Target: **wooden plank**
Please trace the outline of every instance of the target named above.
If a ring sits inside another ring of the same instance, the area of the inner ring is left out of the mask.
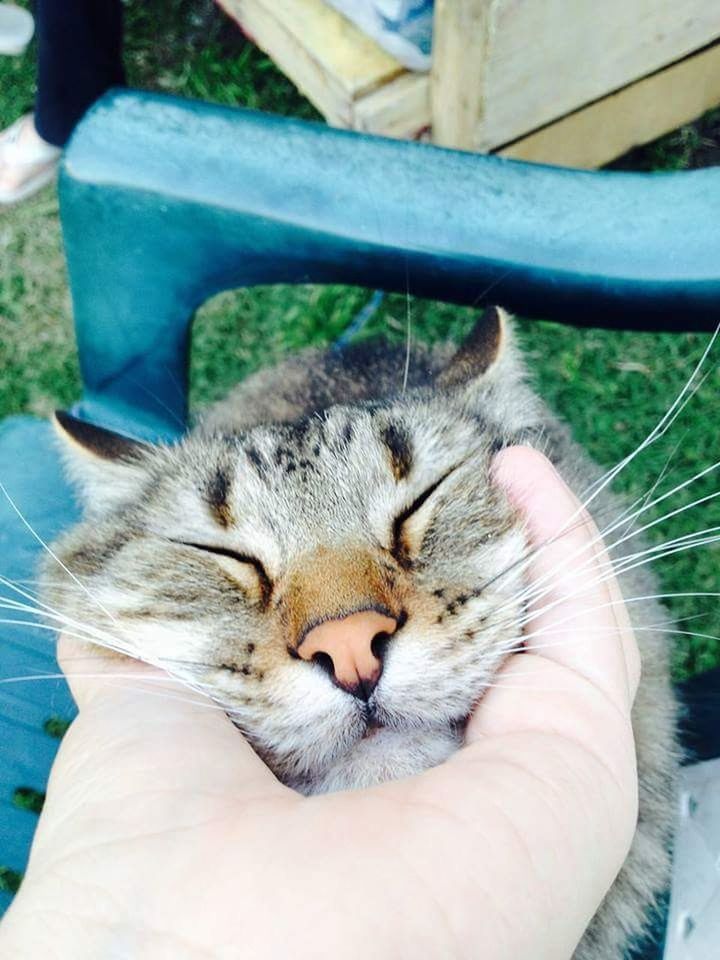
[[[430,97],[430,78],[428,74],[408,72],[364,97],[356,101],[353,110],[352,128],[360,131],[397,138],[414,139],[431,125]]]
[[[471,150],[475,148],[478,135],[482,128],[485,111],[486,90],[486,73],[490,58],[490,47],[499,0],[435,0],[431,100],[433,141],[441,145]]]
[[[606,0],[601,6],[594,0],[436,0],[435,64],[432,78],[406,72],[400,64],[322,0],[218,0],[332,124],[395,137],[413,137],[429,125],[432,113],[435,142],[467,149],[488,150],[503,146],[502,154],[578,166],[596,166],[694,117],[716,102],[713,67],[679,68],[677,90],[653,78],[630,85],[611,98],[606,93],[653,70],[720,35],[720,0]],[[585,111],[577,109],[595,98]]]
[[[404,73],[404,67],[340,14],[320,0],[218,0],[219,4],[239,23],[241,27],[275,62],[288,77],[332,124],[349,127],[352,122],[352,106],[354,101]]]
[[[509,142],[684,57],[720,37],[720,0],[531,0],[501,0],[495,12],[491,53],[485,78],[485,112],[474,147],[487,150]]]
[[[660,71],[499,150],[500,155],[531,161],[582,168],[597,167],[623,154],[633,147],[650,141],[694,119],[709,109],[720,104],[720,42],[711,47]]]

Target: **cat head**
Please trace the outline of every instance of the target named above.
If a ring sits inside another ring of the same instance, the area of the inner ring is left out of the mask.
[[[230,433],[199,427],[174,446],[150,446],[58,413],[56,420],[72,475],[86,504],[86,519],[58,543],[56,553],[82,586],[69,582],[53,564],[45,573],[50,603],[77,622],[94,625],[130,655],[157,664],[220,702],[281,780],[306,791],[367,783],[434,764],[456,746],[464,721],[518,635],[518,580],[502,575],[526,550],[521,522],[489,475],[493,452],[515,440],[536,414],[518,402],[518,365],[503,312],[493,308],[427,385],[348,405],[336,404],[292,420]]]

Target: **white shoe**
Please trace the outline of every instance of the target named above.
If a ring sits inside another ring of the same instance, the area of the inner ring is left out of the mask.
[[[26,10],[14,4],[0,3],[0,54],[11,55],[20,55],[24,53],[34,34],[34,21],[32,15]]]
[[[26,123],[33,123],[33,114],[28,114],[21,118],[0,135],[0,206],[17,203],[36,193],[55,178],[61,153],[61,149],[45,142],[36,134],[22,137]],[[12,186],[4,186],[2,182],[3,176],[8,170],[17,172],[17,176]]]

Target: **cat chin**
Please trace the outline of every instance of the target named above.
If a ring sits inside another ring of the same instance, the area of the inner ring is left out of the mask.
[[[370,787],[386,781],[413,775],[442,763],[460,747],[463,738],[453,730],[436,730],[398,731],[387,728],[373,729],[319,776],[296,787],[307,795]]]

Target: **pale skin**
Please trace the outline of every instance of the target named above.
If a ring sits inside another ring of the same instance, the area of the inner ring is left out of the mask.
[[[469,721],[466,746],[445,764],[421,775],[362,791],[303,798],[279,784],[221,712],[142,666],[132,665],[133,683],[126,664],[106,664],[104,678],[81,677],[79,651],[64,640],[61,654],[80,710],[59,751],[25,883],[0,928],[0,955],[21,959],[232,960],[236,958],[318,960],[478,960],[568,960],[626,856],[637,820],[637,781],[630,715],[640,670],[638,649],[616,581],[596,582],[604,554],[598,545],[556,579],[551,600],[560,602],[530,623],[527,652],[512,657]],[[531,540],[542,543],[575,516],[571,532],[537,555],[529,577],[536,582],[595,538],[596,529],[566,486],[542,454],[515,447],[497,456],[494,475],[527,519]],[[155,696],[162,681],[170,697]]]

